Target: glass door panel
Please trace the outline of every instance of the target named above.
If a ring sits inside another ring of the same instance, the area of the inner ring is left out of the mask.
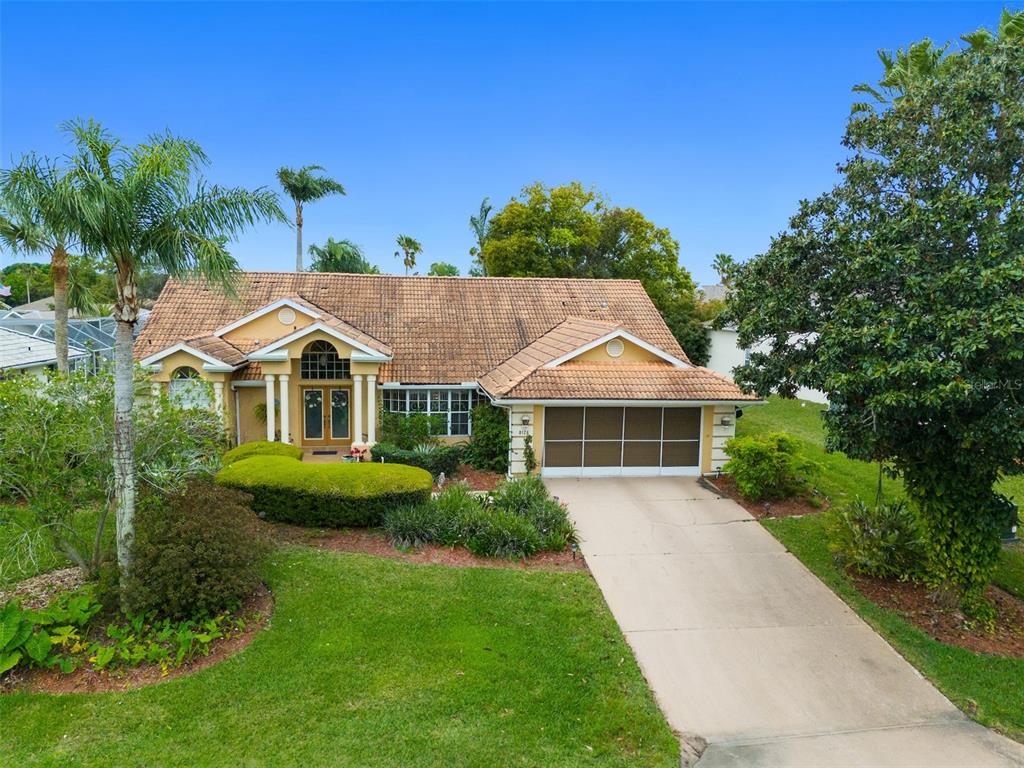
[[[303,391],[304,435],[305,440],[322,440],[324,436],[324,414],[323,389],[306,389]]]
[[[347,439],[349,435],[349,393],[347,389],[332,389],[330,393],[331,399],[331,438],[335,440]]]

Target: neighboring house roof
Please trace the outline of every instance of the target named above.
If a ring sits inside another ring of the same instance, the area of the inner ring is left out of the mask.
[[[236,299],[225,296],[218,288],[199,281],[168,280],[135,347],[136,356],[143,359],[184,340],[211,336],[227,324],[283,299],[303,302],[333,317],[320,319],[348,336],[358,332],[360,341],[393,358],[381,366],[381,380],[406,383],[462,383],[479,379],[570,318],[602,324],[603,334],[618,327],[684,362],[687,358],[638,280],[415,277],[329,273],[291,273],[251,272],[240,275]],[[254,379],[252,362],[233,377]],[[252,353],[239,342],[231,343],[241,354]]]
[[[18,369],[50,364],[56,362],[56,346],[53,342],[23,333],[5,328],[0,328],[0,369]],[[74,347],[69,347],[69,359],[78,358],[88,356],[88,352]]]
[[[497,400],[550,400],[573,399],[602,400],[650,400],[757,401],[757,396],[742,393],[732,380],[706,369],[694,366],[678,367],[662,362],[570,361],[555,367],[539,367],[501,395]]]

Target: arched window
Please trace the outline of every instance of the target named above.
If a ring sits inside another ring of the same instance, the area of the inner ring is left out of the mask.
[[[300,362],[300,378],[316,380],[325,379],[350,379],[350,359],[339,357],[336,349],[328,342],[319,340],[313,342],[303,351]]]
[[[182,366],[173,371],[168,387],[169,396],[180,406],[186,408],[210,408],[210,399],[208,387],[196,369],[186,366]]]

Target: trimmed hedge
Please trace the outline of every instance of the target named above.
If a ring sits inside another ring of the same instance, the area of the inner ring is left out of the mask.
[[[257,456],[283,456],[298,460],[303,459],[303,450],[299,447],[281,442],[255,441],[240,445],[226,452],[222,458],[222,465],[227,466],[237,461]]]
[[[462,459],[463,453],[463,445],[435,445],[409,450],[402,449],[392,444],[386,443],[377,443],[371,449],[371,455],[374,462],[382,461],[386,464],[401,464],[423,468],[436,477],[443,472],[449,477],[453,475]]]
[[[426,503],[431,498],[432,478],[424,469],[396,464],[356,463],[305,463],[281,456],[257,456],[236,462],[222,469],[216,476],[217,483],[245,491],[253,496],[252,508],[268,520],[308,526],[333,527],[367,527],[380,525],[387,511],[397,506]]]

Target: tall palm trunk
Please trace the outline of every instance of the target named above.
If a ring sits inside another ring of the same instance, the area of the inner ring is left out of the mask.
[[[65,373],[69,370],[68,351],[68,288],[69,276],[68,255],[63,243],[59,243],[54,247],[51,257],[51,273],[54,289],[54,300],[55,322],[54,330],[57,365],[58,371]]]
[[[303,222],[302,207],[301,203],[296,203],[296,224],[297,234],[296,257],[296,272],[302,272],[303,270],[302,232]]]
[[[133,549],[135,536],[134,521],[136,501],[134,438],[132,415],[134,396],[134,367],[132,351],[132,337],[139,310],[137,288],[133,271],[129,268],[118,270],[117,287],[114,381],[114,429],[113,444],[116,509],[116,543],[122,599],[122,611],[126,608],[124,604],[125,589],[133,564]]]

